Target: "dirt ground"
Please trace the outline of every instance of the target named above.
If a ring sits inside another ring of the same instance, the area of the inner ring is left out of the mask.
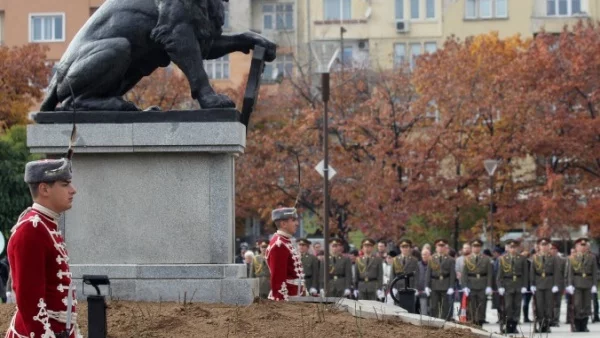
[[[111,301],[107,310],[108,320],[108,338],[142,338],[167,337],[171,338],[196,337],[299,337],[303,338],[366,337],[396,337],[401,336],[414,338],[431,337],[476,337],[468,331],[455,329],[443,331],[419,327],[395,321],[389,321],[358,319],[345,312],[340,312],[327,305],[291,303],[279,303],[268,301],[263,301],[246,306],[233,306],[218,304],[145,303],[137,302]],[[14,304],[0,304],[0,337],[4,336],[6,328],[14,311]],[[81,303],[78,310],[78,323],[85,337],[87,337],[87,304]]]

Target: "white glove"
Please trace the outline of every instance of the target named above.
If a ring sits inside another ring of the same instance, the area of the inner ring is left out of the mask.
[[[344,293],[343,295],[345,296],[349,296],[351,293],[350,289],[346,289],[345,288]]]
[[[468,287],[464,287],[463,290],[463,291],[466,295],[468,297],[470,293],[470,289]]]
[[[591,293],[596,294],[597,294],[597,288],[596,286],[592,286],[591,291]]]
[[[318,293],[318,291],[314,288],[310,288],[309,292],[312,296],[316,296]]]
[[[556,293],[560,291],[559,290],[558,286],[553,286],[552,289],[552,293]]]
[[[377,298],[380,300],[384,298],[385,296],[384,292],[381,290],[377,290]]]
[[[485,292],[486,295],[491,295],[492,293],[492,288],[490,287],[486,287]]]
[[[7,303],[12,303],[12,294],[9,290],[9,292],[6,292]]]
[[[357,290],[355,290],[354,293],[354,297],[358,299],[359,295],[359,291]]]
[[[533,286],[533,284],[530,288],[531,292],[534,294],[536,291],[537,290],[536,286]]]
[[[567,294],[568,293],[570,294],[573,295],[575,290],[574,286],[570,285],[566,287]]]
[[[429,297],[431,293],[431,289],[428,287],[426,287],[424,291],[425,291],[425,294]]]
[[[396,296],[398,292],[399,291],[395,288],[393,288],[392,291],[394,296]]]
[[[320,296],[320,297],[324,297],[325,296],[325,292],[324,289],[320,289],[320,294],[319,292]]]
[[[447,295],[452,295],[454,294],[454,290],[453,288],[449,288],[447,291]]]
[[[498,291],[499,295],[503,296],[505,293],[505,288],[502,287],[498,289]]]
[[[521,289],[521,293],[527,293],[527,288],[526,287],[522,287]]]

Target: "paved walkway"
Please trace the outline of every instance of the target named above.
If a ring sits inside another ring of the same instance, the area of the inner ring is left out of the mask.
[[[566,319],[567,305],[563,298],[563,302],[561,308],[560,327],[551,327],[551,333],[535,334],[533,332],[533,327],[531,323],[522,323],[522,313],[521,316],[521,322],[519,325],[519,329],[525,337],[578,337],[600,337],[600,323],[588,323],[588,329],[591,331],[587,333],[582,332],[572,333],[570,330],[570,325],[565,323]],[[492,309],[491,308],[491,301],[488,301],[488,309],[486,313],[486,319],[490,324],[485,324],[483,328],[487,331],[497,333],[499,333],[499,325],[495,323],[498,321],[497,311]],[[534,319],[530,308],[530,312],[529,319]],[[455,309],[461,305],[457,302],[455,305]]]

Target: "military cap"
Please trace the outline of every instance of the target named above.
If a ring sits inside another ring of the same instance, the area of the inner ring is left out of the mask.
[[[551,243],[551,240],[549,238],[545,237],[541,237],[537,239],[537,243],[542,245],[546,245]]]
[[[264,245],[268,246],[269,245],[269,241],[264,239],[262,240],[261,240],[257,243],[259,243],[259,246],[263,246]]]
[[[552,242],[551,245],[552,247],[558,250],[559,248],[559,244],[556,242]]]
[[[45,182],[68,181],[72,179],[71,161],[65,158],[59,159],[46,159],[28,162],[25,167],[24,180],[28,184]]]
[[[392,250],[390,251],[389,251],[388,255],[391,257],[396,257],[398,254],[396,251]]]
[[[368,243],[372,245],[375,245],[375,241],[373,239],[369,238],[366,238],[362,240],[361,245],[362,246],[366,243]]]
[[[295,208],[287,208],[283,207],[285,208],[280,208],[272,210],[272,221],[274,222],[280,220],[285,220],[293,218],[294,219],[298,218],[297,211]]]
[[[246,251],[249,247],[248,243],[244,242],[243,241],[240,245],[240,249],[246,249]]]
[[[517,241],[513,239],[509,239],[505,241],[505,245],[513,247],[517,247],[519,245],[518,241]]]
[[[483,242],[479,239],[475,239],[470,242],[471,246],[482,246],[483,244]]]
[[[311,244],[311,241],[305,238],[302,238],[298,240],[299,245],[300,244],[309,245]]]
[[[332,238],[329,243],[332,244],[336,244],[341,245],[342,243],[340,239],[338,238]]]
[[[574,243],[576,244],[587,245],[589,241],[590,240],[586,237],[581,237],[577,239]]]
[[[399,245],[400,247],[408,245],[410,247],[412,247],[412,241],[408,239],[404,239],[400,241]]]
[[[434,246],[438,246],[438,244],[444,245],[444,246],[448,244],[448,241],[444,239],[438,239],[434,241]]]

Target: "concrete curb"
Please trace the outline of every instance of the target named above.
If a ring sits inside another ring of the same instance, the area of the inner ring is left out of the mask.
[[[443,329],[457,328],[469,330],[480,338],[501,338],[505,336],[483,330],[470,327],[452,322],[448,322],[438,318],[409,313],[404,309],[400,307],[375,301],[358,300],[358,301],[342,298],[337,298],[329,297],[325,299],[314,297],[290,297],[290,301],[297,302],[326,303],[333,303],[340,310],[349,312],[352,316],[366,319],[387,320],[398,320],[418,326],[422,326]]]

